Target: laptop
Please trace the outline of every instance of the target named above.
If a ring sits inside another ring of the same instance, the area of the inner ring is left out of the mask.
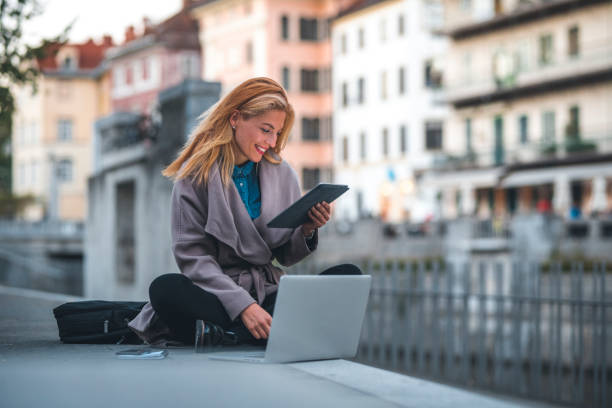
[[[351,358],[356,355],[371,285],[371,275],[316,275],[312,276],[284,275],[280,280],[275,306],[273,319],[265,351],[243,351],[216,353],[209,354],[209,359],[238,361],[258,363],[279,363],[344,358]]]

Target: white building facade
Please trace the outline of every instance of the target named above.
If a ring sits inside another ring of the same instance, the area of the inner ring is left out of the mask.
[[[393,222],[409,219],[422,219],[433,210],[422,205],[425,200],[416,188],[415,174],[430,167],[433,159],[443,145],[444,127],[447,111],[440,94],[441,81],[439,64],[447,46],[447,39],[432,32],[441,26],[443,15],[440,2],[423,0],[388,0],[362,3],[341,13],[332,24],[333,62],[332,66],[334,158],[334,182],[350,185],[350,190],[336,205],[336,216],[351,220],[366,216],[380,216],[383,220]]]
[[[451,108],[444,147],[445,159],[438,162],[439,168],[426,175],[422,181],[436,191],[443,217],[452,218],[462,215],[475,215],[481,218],[506,217],[521,213],[553,211],[561,216],[574,218],[612,211],[612,42],[609,26],[612,4],[597,0],[554,1],[446,0],[446,26],[451,42],[446,73],[446,95]]]

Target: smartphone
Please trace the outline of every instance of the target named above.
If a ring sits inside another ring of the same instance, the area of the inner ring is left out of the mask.
[[[117,357],[121,359],[162,359],[166,357],[169,351],[165,350],[147,348],[143,348],[139,349],[129,349],[123,350],[116,352]]]

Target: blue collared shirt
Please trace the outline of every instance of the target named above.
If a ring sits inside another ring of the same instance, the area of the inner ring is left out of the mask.
[[[239,194],[244,204],[251,219],[259,217],[261,210],[261,198],[259,182],[254,162],[248,161],[241,166],[235,166],[232,174],[232,178],[235,184]]]

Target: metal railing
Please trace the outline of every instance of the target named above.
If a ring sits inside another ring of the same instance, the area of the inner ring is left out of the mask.
[[[597,264],[587,271],[583,264],[575,263],[566,271],[560,263],[542,269],[538,264],[484,263],[459,265],[437,263],[403,264],[395,262],[370,262],[363,266],[364,273],[372,275],[373,281],[357,361],[445,382],[578,406],[605,407],[612,389],[612,355],[608,352],[612,338],[606,331],[612,320],[611,284],[612,269],[604,264]]]
[[[29,239],[40,238],[77,239],[82,240],[84,235],[84,223],[79,221],[53,220],[35,222],[15,220],[0,220],[0,239],[31,238]]]

